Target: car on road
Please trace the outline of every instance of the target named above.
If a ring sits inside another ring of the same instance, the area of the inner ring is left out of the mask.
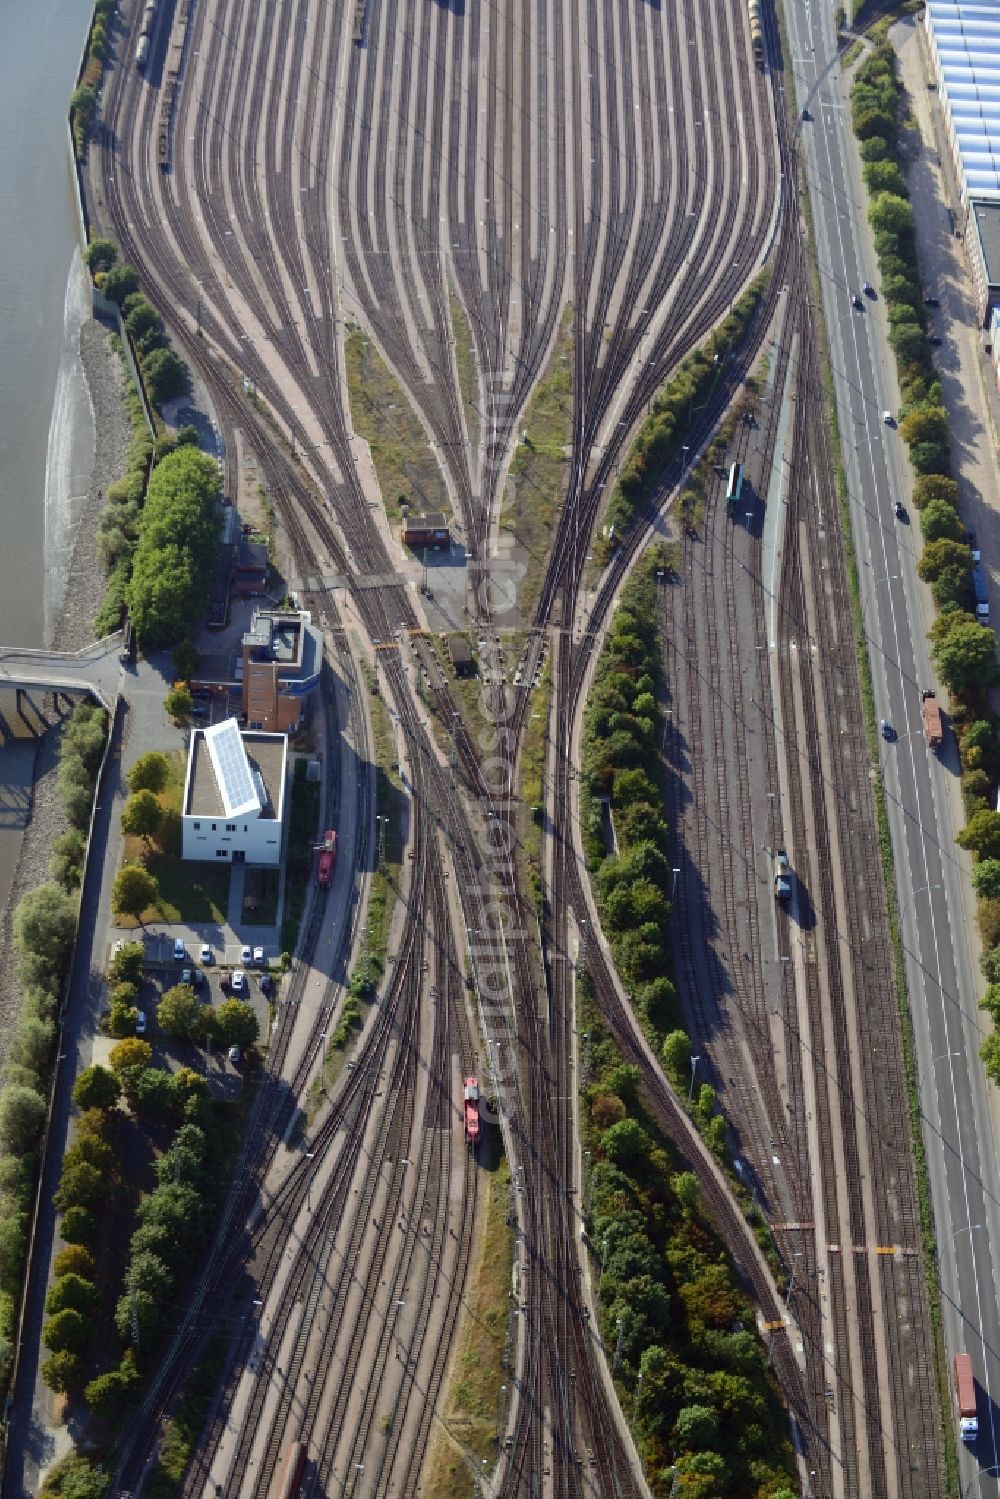
[[[175,938],[173,946],[173,955],[175,961],[184,961],[186,954],[184,940],[180,938]]]
[[[145,1034],[147,1027],[146,1015],[144,1011],[138,1010],[136,1014],[135,1031],[136,1035],[141,1036]]]
[[[237,969],[232,973],[232,988],[235,993],[244,993],[246,990],[246,977],[243,970]]]
[[[940,306],[940,300],[936,295],[929,293],[924,295],[923,300],[925,305],[931,307],[936,307]]]
[[[941,337],[934,334],[928,335],[928,343],[933,346],[941,346],[942,342],[943,342]]]
[[[251,966],[253,957],[251,947],[248,945],[242,945],[240,959],[241,963],[245,966]]]
[[[895,427],[895,420],[891,412],[885,409],[882,414],[882,419],[885,425],[891,427]]]
[[[810,110],[806,107],[803,107],[801,114],[802,122],[809,122],[812,118]]]
[[[855,293],[852,298],[852,303],[855,309],[859,310],[863,310],[863,304],[861,296]]]
[[[897,519],[902,520],[906,519],[906,511],[901,501],[896,500],[894,504],[894,514]]]
[[[978,547],[976,531],[969,529],[965,533],[964,540],[969,547],[973,564],[977,565],[981,563],[981,551]]]
[[[882,719],[880,723],[880,730],[883,738],[888,742],[892,742],[896,737],[894,728],[888,720]]]
[[[866,297],[873,298],[875,297],[875,291],[873,285],[866,280],[863,285],[863,292]]]
[[[199,956],[201,964],[211,964],[214,960],[213,950],[209,944],[202,944],[200,950]]]
[[[265,966],[266,962],[265,950],[263,946],[258,946],[253,949],[253,962],[255,966],[260,967]]]

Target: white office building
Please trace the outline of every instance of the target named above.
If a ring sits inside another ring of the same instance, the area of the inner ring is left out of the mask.
[[[276,865],[280,862],[287,762],[287,738],[282,734],[240,731],[236,718],[232,718],[192,735],[182,813],[182,853],[185,860],[244,862],[257,865]]]

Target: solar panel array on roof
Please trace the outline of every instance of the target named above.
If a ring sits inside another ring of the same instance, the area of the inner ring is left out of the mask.
[[[964,202],[971,196],[1000,199],[1000,0],[978,0],[974,3],[947,3],[943,0],[929,0],[924,15],[952,152]]]
[[[260,811],[262,805],[236,719],[231,718],[204,730],[205,740],[219,787],[227,817],[234,817]]]

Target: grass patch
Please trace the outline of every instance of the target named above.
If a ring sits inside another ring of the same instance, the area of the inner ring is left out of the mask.
[[[842,68],[846,70],[854,63],[864,50],[864,43],[859,40],[855,40],[842,54],[840,60]]]
[[[272,868],[248,868],[246,872],[241,914],[242,921],[248,925],[271,926],[276,923],[280,878],[280,870]]]
[[[564,497],[569,469],[568,451],[572,433],[571,309],[567,307],[563,313],[550,360],[530,399],[523,422],[523,434],[510,467],[510,478],[500,516],[500,525],[511,533],[525,554],[526,570],[519,586],[519,606],[524,617],[532,618],[539,595],[554,530],[556,512]]]
[[[371,339],[357,327],[349,333],[345,346],[346,369],[352,418],[356,431],[368,442],[388,519],[397,523],[401,520],[400,499],[408,503],[414,515],[436,512],[451,513],[451,505],[443,477],[424,430],[403,389],[381,357]]]
[[[443,1427],[436,1424],[426,1461],[424,1491],[440,1499],[468,1499],[477,1491],[474,1467],[496,1462],[499,1441],[500,1387],[506,1380],[502,1365],[509,1316],[514,1234],[507,1224],[510,1178],[507,1162],[503,1157],[494,1173],[481,1172],[479,1192],[487,1200],[478,1210],[483,1227],[474,1263],[443,1404]]]
[[[454,353],[467,430],[473,449],[478,448],[480,437],[480,426],[478,404],[479,387],[474,348],[470,326],[460,299],[452,293],[449,299],[449,307],[454,343]]]
[[[163,823],[155,840],[149,846],[139,837],[125,837],[123,844],[123,862],[142,862],[160,885],[157,905],[143,914],[143,925],[158,919],[168,924],[223,924],[227,917],[231,869],[230,864],[184,861],[181,856],[182,839],[181,812],[187,760],[181,750],[168,755],[168,782],[157,798],[163,813]],[[131,918],[117,917],[117,925],[126,928],[138,926]]]

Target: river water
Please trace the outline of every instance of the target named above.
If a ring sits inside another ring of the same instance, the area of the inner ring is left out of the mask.
[[[79,230],[65,116],[92,10],[92,0],[0,0],[0,412],[0,645],[41,644],[52,630],[76,501],[83,499],[93,460],[93,419],[74,338],[88,301],[78,252]]]

